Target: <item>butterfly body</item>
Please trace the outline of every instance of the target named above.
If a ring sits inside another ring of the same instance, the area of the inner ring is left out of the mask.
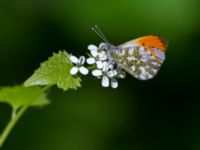
[[[153,78],[157,73],[162,63],[164,62],[165,58],[166,43],[161,37],[157,36],[146,36],[133,40],[129,41],[121,45],[117,46],[115,46],[109,43],[106,44],[105,49],[107,50],[107,54],[110,62],[114,62],[115,63],[121,68],[136,78],[140,80],[147,80]]]

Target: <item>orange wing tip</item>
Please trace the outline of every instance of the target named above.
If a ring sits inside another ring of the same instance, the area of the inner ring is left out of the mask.
[[[163,44],[164,50],[166,50],[168,46],[168,41],[165,37],[161,36],[159,36],[159,38],[162,44]]]
[[[154,35],[156,36],[152,35],[148,35],[150,36],[145,36],[137,39],[137,43],[141,46],[154,47],[160,49],[161,51],[165,51],[168,45],[168,43],[166,39],[161,36],[158,36]]]

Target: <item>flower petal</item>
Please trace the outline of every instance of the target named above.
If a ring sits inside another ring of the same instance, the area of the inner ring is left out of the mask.
[[[102,72],[103,70],[103,72],[107,72],[109,69],[109,63],[107,62],[103,62]]]
[[[117,71],[115,70],[111,70],[107,72],[108,77],[112,78],[117,75]]]
[[[102,57],[106,55],[106,52],[105,51],[101,51],[100,53],[99,51],[99,57]]]
[[[79,63],[83,65],[85,62],[85,57],[84,56],[80,56],[79,59]]]
[[[98,54],[97,50],[91,50],[90,52],[93,57],[97,57],[98,55]]]
[[[92,57],[90,58],[89,58],[86,60],[89,65],[90,63],[90,65],[95,63],[95,59]]]
[[[103,43],[103,42],[99,44],[99,48],[104,48],[106,45],[106,43]]]
[[[102,67],[103,72],[107,72],[109,69],[113,69],[114,68],[114,64],[111,63],[113,62],[104,61],[103,64],[103,69]]]
[[[107,53],[105,51],[101,51],[99,54],[99,60],[106,60],[107,58]]]
[[[96,62],[97,66],[98,69],[102,69],[103,67],[103,62],[102,61],[98,61]]]
[[[102,86],[105,87],[109,87],[109,81],[108,77],[104,76],[103,75],[102,82]]]
[[[101,57],[100,56],[99,60],[104,61],[108,59],[107,55],[105,55]]]
[[[71,62],[75,64],[77,64],[79,60],[78,59],[76,56],[72,55],[70,57]]]
[[[96,46],[92,44],[88,46],[88,50],[93,51],[93,50],[96,51],[98,50],[97,46]]]
[[[102,71],[100,70],[93,70],[92,73],[92,75],[97,77],[102,75]]]
[[[114,78],[112,78],[111,81],[111,87],[113,88],[117,88],[118,86],[118,81]]]
[[[71,68],[70,73],[72,75],[73,75],[77,74],[78,70],[78,67],[75,66]]]
[[[114,68],[114,64],[112,63],[108,63],[108,67],[109,69],[113,69]]]
[[[84,75],[87,75],[89,72],[89,70],[83,66],[82,65],[79,69],[80,73]]]

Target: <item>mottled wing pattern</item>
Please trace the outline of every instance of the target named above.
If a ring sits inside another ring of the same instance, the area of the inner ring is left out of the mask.
[[[153,78],[157,73],[161,65],[165,59],[165,54],[160,49],[153,47],[133,46],[129,47],[116,49],[112,56],[114,61],[118,64],[118,66],[125,70],[133,76],[138,79],[143,80],[147,80]]]

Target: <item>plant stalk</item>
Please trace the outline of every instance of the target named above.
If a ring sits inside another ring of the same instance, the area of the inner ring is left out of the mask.
[[[15,117],[11,117],[11,118],[4,130],[0,137],[0,148],[2,147],[5,141],[9,135],[11,131],[14,127],[17,122],[27,109],[29,107],[27,106],[23,106],[17,113]]]

